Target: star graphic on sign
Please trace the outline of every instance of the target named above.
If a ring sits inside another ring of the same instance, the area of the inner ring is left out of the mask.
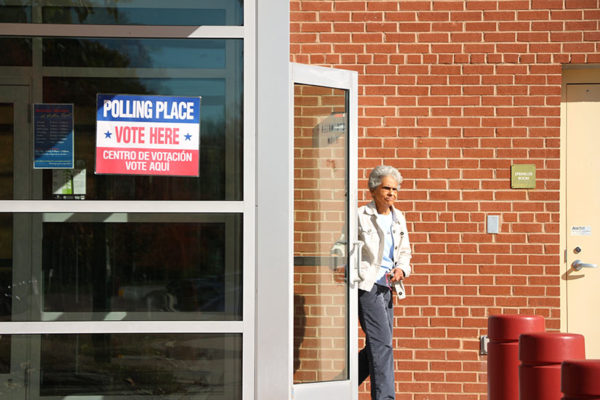
[[[191,134],[187,133],[186,135],[185,133],[185,140],[188,141],[186,140],[191,140]]]
[[[106,138],[110,139],[112,134],[110,131],[106,131],[108,132],[105,132],[105,138]]]

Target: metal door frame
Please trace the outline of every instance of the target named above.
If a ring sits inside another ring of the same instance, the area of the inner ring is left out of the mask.
[[[563,274],[566,274],[570,267],[567,263],[567,242],[568,228],[566,219],[567,211],[567,172],[566,168],[567,134],[567,86],[570,84],[581,84],[583,83],[596,84],[600,83],[600,68],[595,65],[574,65],[574,66],[563,66],[561,101],[560,140],[560,216],[560,249],[562,249],[562,258],[560,262],[560,310],[561,314],[560,323],[560,329],[565,332],[569,332],[568,321],[568,297],[567,280],[563,278]]]

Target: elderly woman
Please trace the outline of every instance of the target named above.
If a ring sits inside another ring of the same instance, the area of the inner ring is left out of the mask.
[[[411,252],[405,219],[402,213],[394,207],[398,191],[403,178],[396,168],[389,166],[377,166],[370,174],[368,183],[373,201],[358,209],[358,238],[364,243],[360,267],[363,280],[359,285],[359,319],[366,338],[366,344],[359,354],[359,385],[370,375],[371,379],[371,396],[372,400],[395,399],[394,367],[393,356],[393,310],[392,287],[400,299],[405,297],[402,281],[411,274],[410,264]]]

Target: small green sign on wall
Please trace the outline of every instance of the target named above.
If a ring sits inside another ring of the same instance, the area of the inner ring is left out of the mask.
[[[536,188],[536,169],[535,164],[516,164],[511,166],[511,188]]]

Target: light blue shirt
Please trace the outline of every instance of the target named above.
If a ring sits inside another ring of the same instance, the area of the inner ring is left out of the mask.
[[[394,265],[393,254],[394,246],[392,232],[392,228],[393,220],[392,213],[386,214],[388,215],[377,214],[377,223],[384,234],[384,246],[382,260],[382,264],[376,278],[375,283],[382,286],[389,286],[389,283],[387,279],[387,274],[393,269]]]

